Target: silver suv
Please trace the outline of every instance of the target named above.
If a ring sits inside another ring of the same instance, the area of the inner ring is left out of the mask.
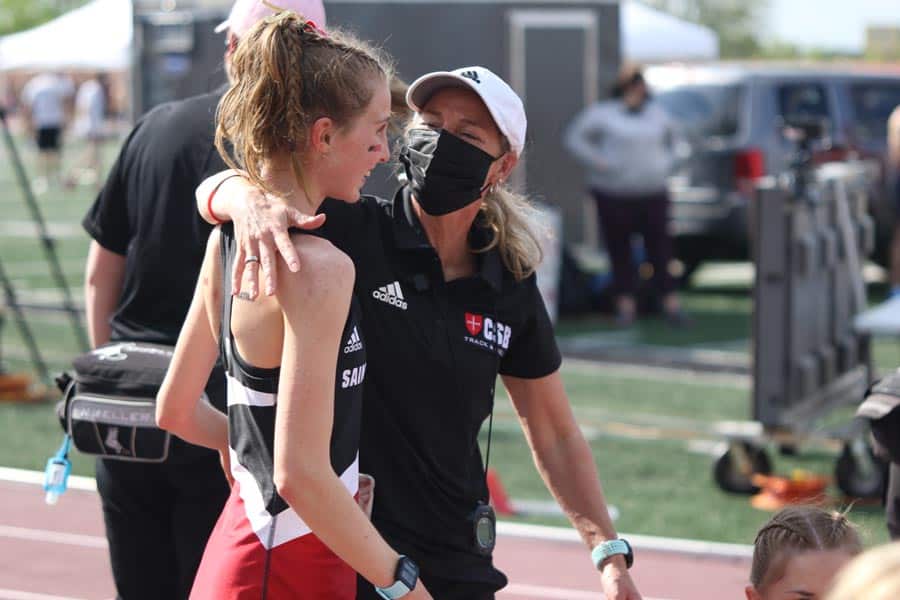
[[[822,119],[827,123],[828,139],[814,155],[815,162],[871,158],[880,165],[871,210],[876,223],[876,260],[884,264],[894,216],[889,182],[885,181],[886,121],[891,112],[900,102],[900,76],[842,68],[728,64],[696,66],[664,66],[647,68],[645,75],[657,100],[681,123],[693,151],[671,180],[672,213],[671,224],[678,258],[683,262],[687,277],[704,260],[745,260],[749,255],[748,210],[756,183],[763,177],[785,171],[795,145],[783,135],[784,121],[797,117]]]

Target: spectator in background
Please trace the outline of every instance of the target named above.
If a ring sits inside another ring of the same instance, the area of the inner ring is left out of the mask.
[[[894,224],[890,250],[890,297],[900,296],[900,105],[892,111],[887,123],[887,142],[888,148],[887,166],[888,188],[892,191],[894,199]]]
[[[867,395],[856,411],[857,416],[868,419],[871,430],[871,439],[874,453],[888,464],[888,480],[884,498],[886,519],[888,532],[892,540],[900,540],[900,409],[900,370],[886,376],[871,386]]]
[[[216,107],[226,88],[158,106],[142,117],[131,131],[97,199],[82,222],[92,239],[85,270],[85,307],[92,346],[96,347],[110,341],[140,341],[174,346],[190,305],[211,228],[194,210],[193,191],[205,177],[226,168],[214,145]],[[188,597],[207,540],[230,492],[216,452],[174,439],[167,462],[156,464],[97,459],[95,469],[117,595],[120,600],[180,600]],[[263,0],[236,0],[229,17],[216,31],[228,30],[224,62],[230,78],[230,62],[239,40],[259,20],[277,11]],[[277,0],[281,8],[294,10],[324,24],[324,8],[320,0]],[[218,368],[207,383],[206,392],[215,408],[225,411],[224,373]]]
[[[40,177],[35,183],[35,193],[44,193],[51,181],[60,182],[61,135],[67,120],[67,102],[74,92],[74,86],[71,80],[58,73],[42,73],[29,80],[23,88],[22,101],[25,111],[26,121],[35,138],[39,152],[39,163]]]
[[[668,229],[669,202],[667,180],[674,166],[677,134],[674,122],[651,98],[641,70],[633,66],[623,66],[613,90],[613,99],[589,106],[577,115],[565,133],[564,145],[587,170],[589,188],[595,199],[602,232],[613,272],[613,292],[616,298],[617,322],[623,326],[631,325],[636,317],[637,270],[632,260],[632,238],[636,233],[642,236],[646,254],[653,269],[652,280],[656,291],[662,299],[662,307],[668,321],[676,326],[686,323],[668,266],[672,256],[672,244]]]
[[[825,596],[823,600],[895,600],[900,597],[900,541],[868,550],[855,558],[836,577],[832,586]]]
[[[99,181],[100,169],[100,144],[102,140],[104,131],[104,122],[107,109],[107,92],[108,86],[105,74],[97,73],[85,81],[79,86],[75,100],[75,117],[73,129],[76,136],[83,139],[86,145],[69,176],[67,183],[93,184]]]
[[[856,529],[843,514],[813,506],[792,506],[779,511],[760,529],[755,539],[750,578],[750,584],[745,588],[746,600],[778,600],[787,599],[820,600],[835,573],[863,549]]]

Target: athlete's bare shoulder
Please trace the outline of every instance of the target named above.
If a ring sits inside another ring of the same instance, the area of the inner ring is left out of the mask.
[[[352,289],[355,276],[355,270],[352,260],[330,242],[320,237],[306,234],[292,234],[292,240],[299,255],[301,268],[297,273],[292,273],[283,265],[279,264],[278,281],[280,290],[283,281],[296,300],[303,301],[321,302],[348,297]]]

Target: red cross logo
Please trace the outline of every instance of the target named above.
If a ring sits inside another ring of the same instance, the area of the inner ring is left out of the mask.
[[[479,334],[482,329],[483,321],[482,316],[469,313],[465,313],[465,321],[466,327],[470,334],[474,336]]]

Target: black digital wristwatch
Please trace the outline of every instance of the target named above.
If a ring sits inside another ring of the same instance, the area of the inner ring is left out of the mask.
[[[414,589],[417,583],[419,575],[419,569],[415,562],[407,556],[401,555],[398,561],[395,573],[395,582],[390,586],[386,588],[374,588],[381,598],[388,600],[394,600],[402,597],[406,595]]]

